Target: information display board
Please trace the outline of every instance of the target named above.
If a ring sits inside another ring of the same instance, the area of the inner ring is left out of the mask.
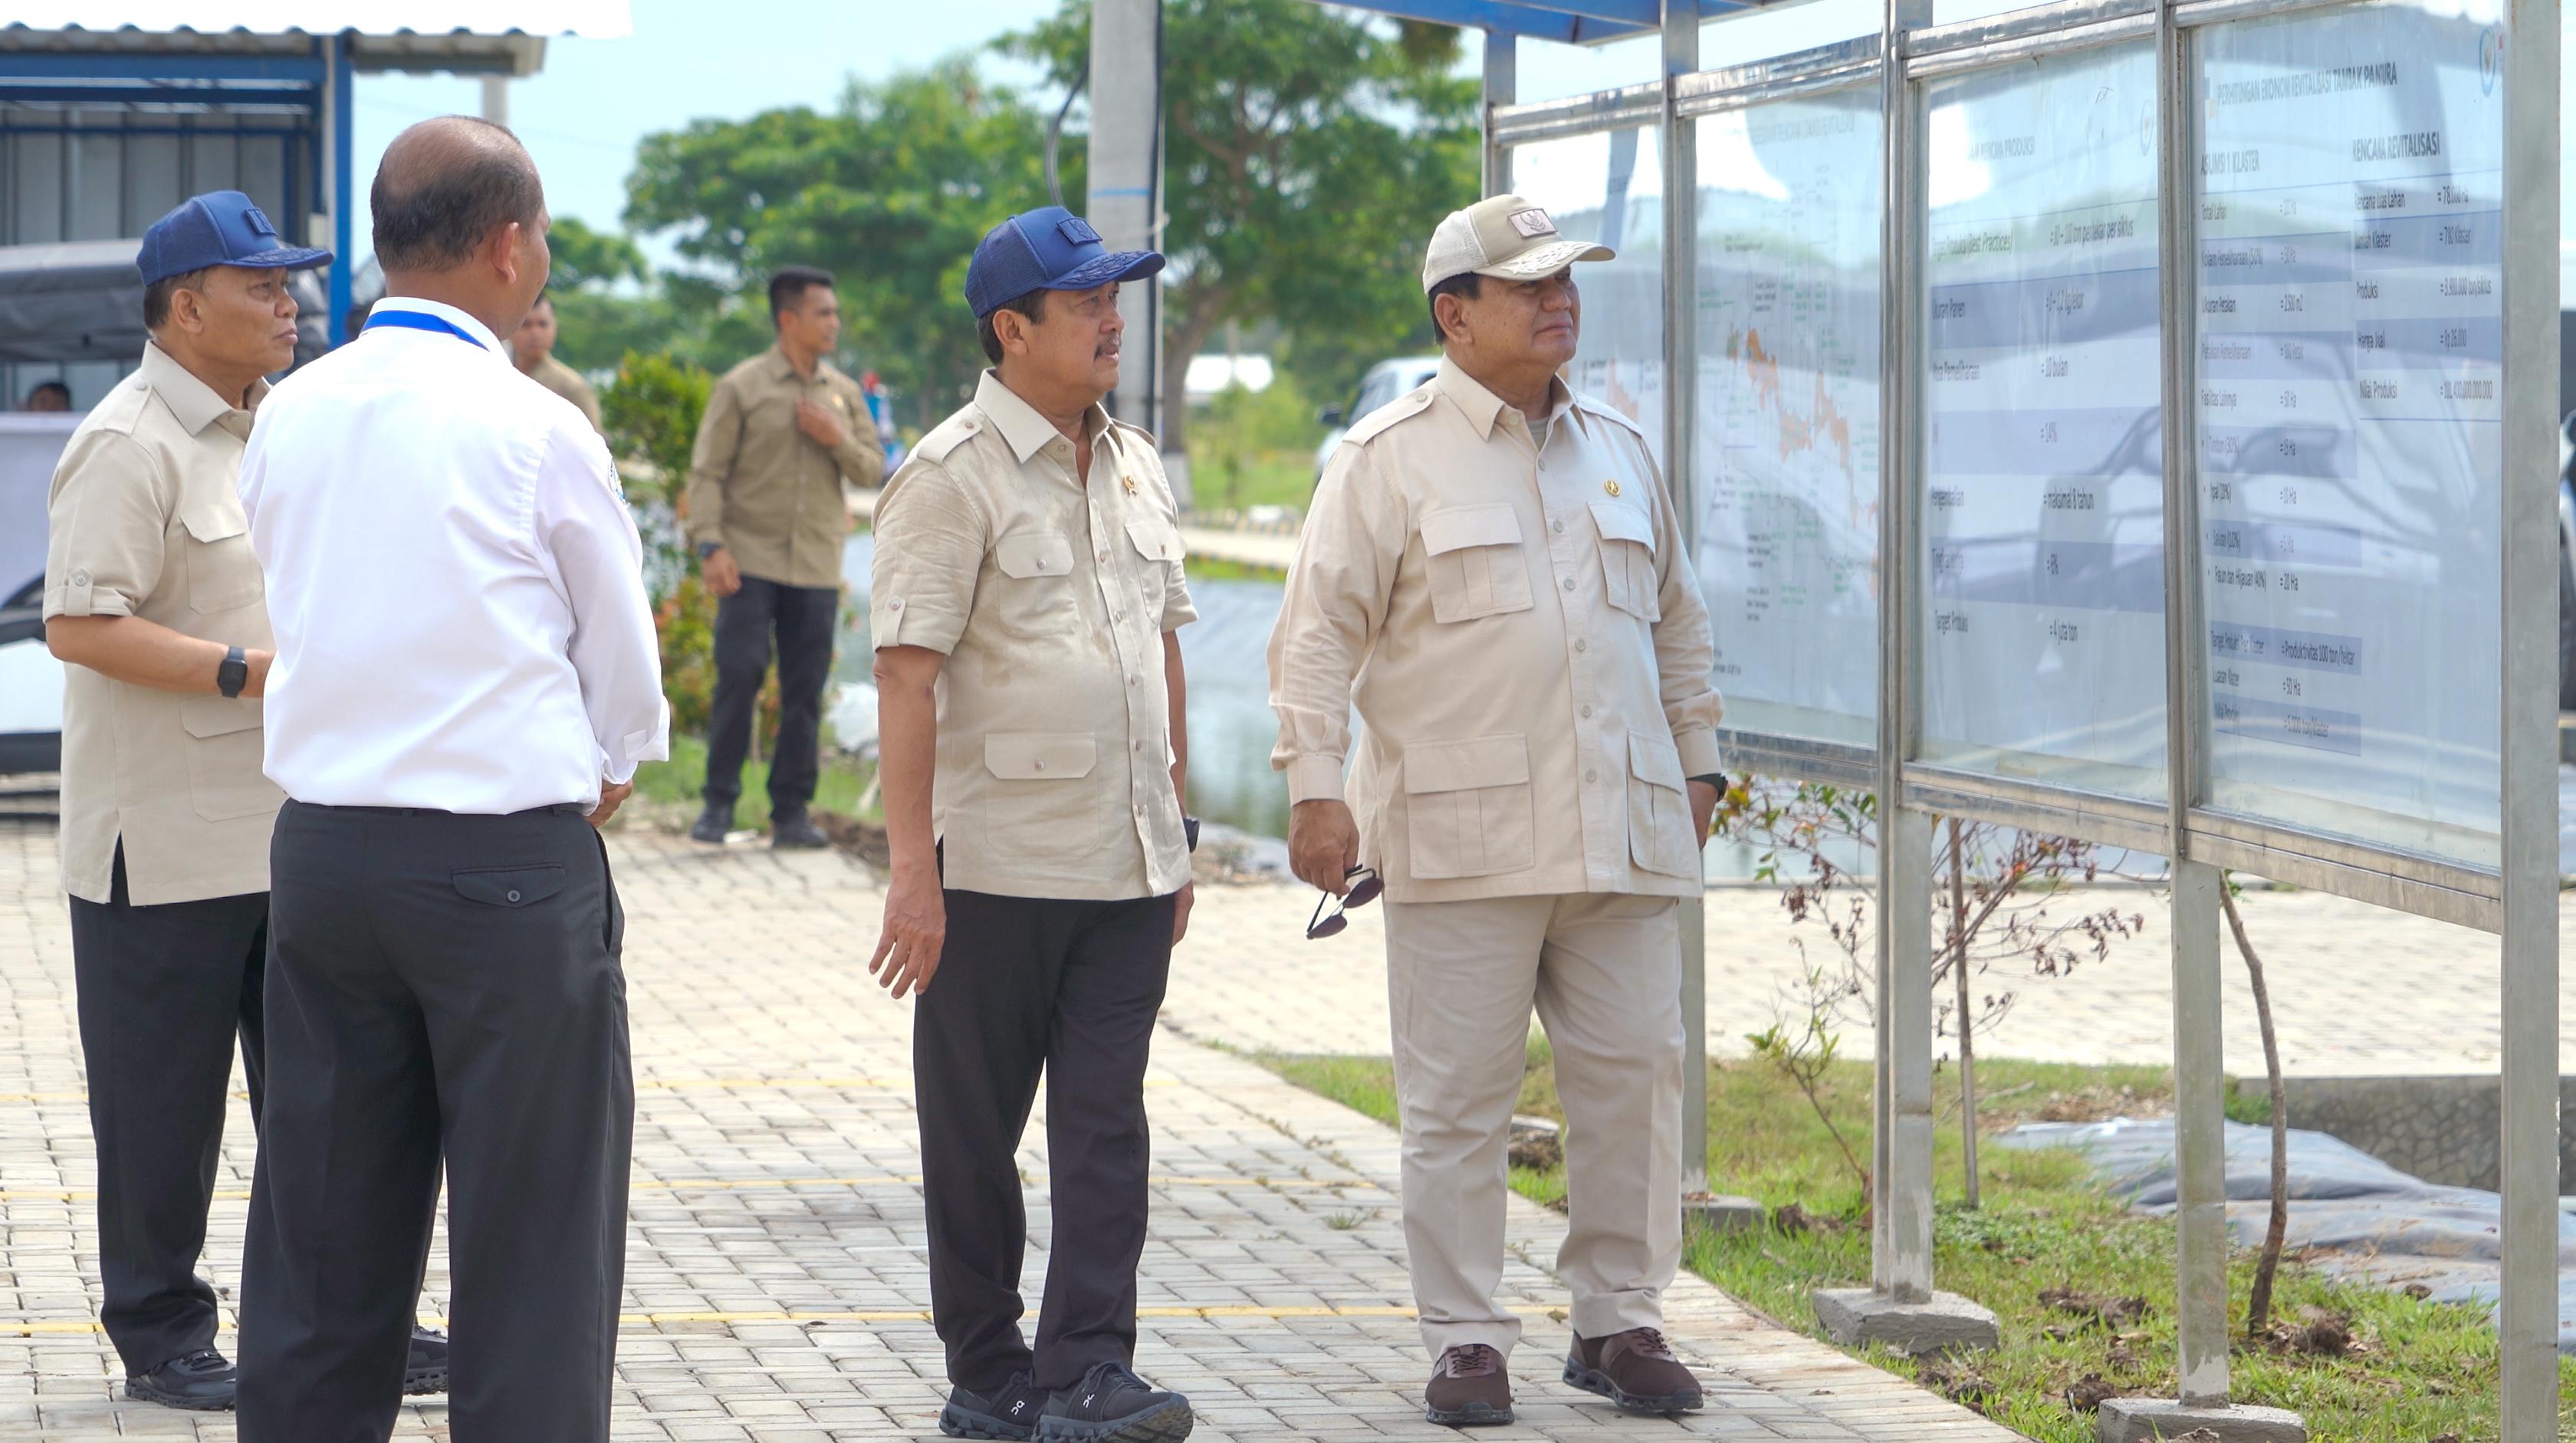
[[[1750,731],[1868,747],[1875,743],[1879,593],[1882,138],[1880,94],[1874,84],[1820,96],[1715,113],[1698,120],[1698,399],[1694,499],[1699,512],[1697,566],[1716,634],[1716,682],[1727,699],[1729,725]]]
[[[2196,326],[2200,572],[2207,622],[2211,804],[2220,809],[2492,867],[2498,855],[2502,456],[2501,12],[2473,0],[2434,12],[2409,4],[2370,5],[2212,27],[2200,36],[2204,71]]]
[[[1923,756],[1963,768],[2162,800],[2166,751],[2156,68],[2150,44],[2077,52],[1925,86],[1926,185],[1921,628],[1925,660]]]
[[[1616,251],[1616,259],[1576,267],[1582,305],[1581,335],[1571,378],[1574,388],[1602,399],[1640,424],[1659,463],[1664,460],[1664,406],[1662,232],[1662,168],[1657,131],[1650,126],[1525,143],[1512,148],[1513,191],[1547,210],[1566,239],[1596,240]]]

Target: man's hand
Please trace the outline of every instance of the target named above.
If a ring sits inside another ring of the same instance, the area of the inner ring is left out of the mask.
[[[805,435],[828,449],[838,449],[847,441],[848,433],[840,418],[828,407],[809,398],[800,398],[796,404],[796,425]]]
[[[1345,802],[1337,799],[1315,799],[1296,804],[1292,810],[1290,843],[1292,872],[1304,881],[1336,896],[1345,894],[1349,887],[1348,873],[1358,860],[1358,835],[1355,822]]]
[[[898,869],[893,877],[884,908],[882,930],[869,970],[896,1000],[926,989],[940,964],[945,932],[944,895],[936,870]]]
[[[1694,823],[1695,846],[1704,848],[1709,837],[1713,814],[1720,797],[1720,789],[1706,782],[1695,780],[1688,782],[1689,800]]]
[[[704,557],[700,564],[701,575],[708,593],[718,599],[730,597],[741,590],[741,577],[737,563],[727,548],[720,547]]]
[[[1176,896],[1172,944],[1177,947],[1186,935],[1194,901],[1194,882],[1184,884]]]
[[[585,819],[596,829],[603,826],[616,812],[624,800],[631,796],[634,789],[631,783],[613,783],[603,780],[600,800],[597,806]]]

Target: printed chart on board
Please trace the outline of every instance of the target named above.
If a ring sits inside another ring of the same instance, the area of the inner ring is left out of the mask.
[[[2491,864],[2498,795],[2502,350],[2500,17],[2383,5],[2329,16],[2224,25],[2206,36],[2195,343],[2203,588],[2207,613],[2213,801],[2222,808]]]
[[[2165,714],[2155,71],[2151,49],[2140,45],[2056,59],[1936,85],[1927,96],[1925,492],[1921,499],[1925,756],[1957,766],[2156,798],[2163,794]]]
[[[1711,115],[1700,122],[1699,389],[1695,503],[1699,510],[1697,563],[1716,639],[1716,675],[1732,727],[1864,746],[1874,742],[1878,653],[1880,113],[1877,91],[1868,89]]]

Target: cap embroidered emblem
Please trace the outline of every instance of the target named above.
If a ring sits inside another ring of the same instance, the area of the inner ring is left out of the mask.
[[[1057,224],[1058,231],[1070,244],[1081,245],[1102,242],[1102,237],[1086,220],[1078,216],[1069,216]]]
[[[244,208],[243,221],[255,235],[272,239],[276,238],[277,233],[272,223],[256,205]]]
[[[1522,237],[1527,238],[1556,234],[1557,230],[1547,212],[1539,207],[1512,212],[1509,218],[1511,224]]]
[[[1612,497],[1617,497],[1622,493],[1618,482],[1614,479],[1606,479],[1604,483],[1605,493]]]

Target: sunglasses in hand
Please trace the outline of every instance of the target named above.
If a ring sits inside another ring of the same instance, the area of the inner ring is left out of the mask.
[[[1305,934],[1310,941],[1340,934],[1348,925],[1347,910],[1364,906],[1377,899],[1383,892],[1383,881],[1372,868],[1362,865],[1348,868],[1344,878],[1350,884],[1345,893],[1337,897],[1327,892],[1320,900]],[[1325,914],[1328,904],[1331,908],[1330,915]]]

